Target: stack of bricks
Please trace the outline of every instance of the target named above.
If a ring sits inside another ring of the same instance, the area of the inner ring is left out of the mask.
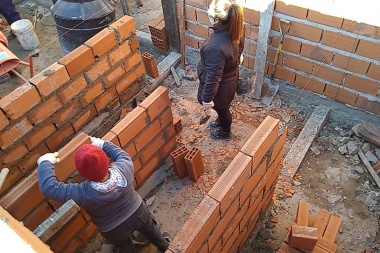
[[[192,181],[197,182],[200,177],[204,172],[204,164],[202,159],[202,155],[200,149],[196,147],[188,148],[184,145],[171,152],[172,162],[173,160],[174,169],[178,177],[182,179],[188,176]]]
[[[279,120],[268,116],[252,135],[220,177],[209,192],[205,196],[188,220],[175,237],[169,248],[168,253],[217,252],[239,252],[255,227],[260,215],[268,210],[272,200],[279,173],[284,152],[284,144],[286,139],[287,129],[281,134],[279,130]]]
[[[148,25],[151,35],[152,42],[154,46],[161,50],[166,51],[167,51],[169,47],[165,25],[165,23],[163,13],[160,13],[155,19],[151,21]]]
[[[176,143],[172,112],[167,88],[160,86],[112,128],[102,139],[109,141],[124,149],[131,157],[134,163],[134,186],[139,187],[171,153],[175,149]],[[23,222],[28,229],[33,230],[59,208],[62,204],[46,198],[39,191],[37,180],[37,170],[35,170],[8,193],[0,199],[0,204],[13,216],[18,220]],[[95,234],[97,230],[84,210],[80,210],[65,226],[46,242],[54,252],[74,252],[79,248],[85,245],[91,236]],[[74,159],[75,152],[82,145],[91,143],[90,137],[81,131],[76,137],[58,151],[61,161],[55,165],[56,177],[61,181],[76,179]]]
[[[289,232],[280,248],[277,252],[280,253],[336,253],[338,246],[335,241],[337,235],[342,221],[340,217],[335,216],[322,209],[321,209],[316,217],[309,214],[310,205],[308,202],[300,201],[299,204],[295,221],[290,227]]]

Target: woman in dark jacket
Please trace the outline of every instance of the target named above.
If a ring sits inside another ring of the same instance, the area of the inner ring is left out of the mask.
[[[223,139],[228,140],[232,137],[231,132],[232,116],[229,108],[238,86],[240,58],[243,50],[244,44],[243,8],[229,0],[212,0],[208,13],[210,20],[214,25],[211,29],[214,31],[205,41],[200,50],[201,59],[197,68],[199,79],[198,100],[203,106],[205,110],[212,108],[217,112],[218,118],[209,124],[211,137],[215,139]]]

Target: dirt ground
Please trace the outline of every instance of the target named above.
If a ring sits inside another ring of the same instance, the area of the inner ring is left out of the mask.
[[[285,155],[290,149],[316,106],[323,104],[332,107],[328,120],[308,151],[293,181],[286,181],[284,176],[280,176],[276,197],[268,217],[260,223],[259,230],[248,240],[242,253],[276,252],[282,242],[295,215],[299,199],[311,203],[311,214],[316,215],[321,208],[340,217],[343,221],[336,241],[339,253],[360,253],[367,247],[373,252],[380,252],[380,228],[379,224],[380,206],[380,192],[357,155],[342,155],[339,151],[344,137],[348,137],[359,146],[367,141],[355,135],[350,135],[350,131],[353,126],[367,120],[380,127],[380,118],[321,97],[305,91],[297,98],[300,90],[292,86],[280,83],[280,88],[271,106],[267,107],[245,95],[237,95],[232,105],[233,119],[233,141],[217,141],[210,139],[207,125],[199,125],[199,119],[203,114],[201,106],[196,101],[197,80],[189,80],[182,78],[184,71],[177,66],[177,72],[181,78],[181,86],[177,87],[171,75],[163,83],[169,89],[173,112],[180,117],[183,129],[180,134],[182,142],[189,146],[198,146],[201,150],[205,167],[205,174],[198,183],[193,183],[188,179],[179,180],[173,171],[170,159],[167,159],[166,179],[145,196],[151,211],[161,224],[161,230],[169,232],[174,237],[206,193],[215,182],[253,132],[268,115],[282,120],[282,125],[289,127]],[[60,51],[53,19],[48,9],[37,5],[30,0],[16,5],[22,16],[32,20],[36,10],[44,15],[41,20],[37,20],[36,32],[41,44],[39,48],[40,56],[34,60],[36,74],[60,58]],[[142,0],[143,6],[139,8],[130,0],[129,3],[131,14],[135,19],[137,30],[148,32],[147,24],[161,11],[160,1]],[[80,252],[110,252],[110,245],[102,244],[102,238],[98,237]],[[9,81],[0,85],[0,96],[4,96],[23,83],[18,78],[14,77]],[[26,59],[30,52],[24,51],[16,40],[11,40],[9,48],[21,59]],[[196,51],[187,51],[187,59],[189,66],[195,67],[199,56]],[[139,248],[141,252],[157,252],[152,245]],[[142,44],[140,47],[158,56],[161,54]],[[24,77],[28,78],[28,68],[20,67]],[[289,185],[292,190],[284,193],[282,185]],[[117,3],[117,17],[122,16],[122,10]],[[371,144],[371,150],[375,154],[378,147]],[[277,222],[271,222],[273,217],[279,218]],[[243,73],[248,76],[253,74],[249,71]],[[215,119],[217,114],[213,113],[211,120]]]

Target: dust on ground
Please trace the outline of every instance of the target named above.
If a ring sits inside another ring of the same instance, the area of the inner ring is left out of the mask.
[[[206,193],[212,186],[253,132],[268,115],[279,119],[286,118],[290,119],[286,124],[289,130],[285,148],[285,154],[290,149],[315,107],[322,103],[332,107],[328,121],[312,145],[300,167],[294,180],[286,180],[285,176],[280,176],[276,194],[276,199],[269,212],[269,218],[261,223],[256,237],[249,238],[242,252],[246,253],[255,252],[260,253],[276,251],[284,239],[288,229],[294,219],[299,199],[311,203],[311,213],[315,216],[321,208],[343,219],[336,242],[339,246],[338,253],[352,253],[363,252],[366,246],[374,252],[380,252],[379,225],[379,189],[375,187],[363,164],[357,156],[339,153],[343,137],[348,137],[359,145],[367,141],[350,133],[350,128],[364,120],[369,120],[379,126],[380,118],[372,115],[320,97],[306,91],[297,99],[296,98],[300,91],[292,86],[282,84],[271,106],[267,107],[245,95],[237,95],[231,107],[234,119],[232,128],[233,134],[233,141],[217,141],[210,139],[207,125],[199,125],[199,119],[203,114],[203,110],[196,100],[197,81],[182,78],[184,70],[177,66],[177,72],[181,78],[181,85],[178,87],[171,75],[166,79],[163,85],[168,87],[174,113],[180,117],[183,129],[180,134],[182,142],[189,146],[196,146],[201,149],[205,166],[205,173],[196,184],[187,179],[179,180],[170,166],[166,179],[148,194],[149,208],[161,224],[161,230],[169,232],[173,236],[178,232]],[[36,12],[43,13],[42,18],[36,21],[36,32],[40,42],[39,50],[40,56],[34,59],[35,74],[39,72],[59,59],[61,55],[53,19],[48,8],[36,5],[33,1],[25,1],[16,6],[23,17],[32,20]],[[143,6],[138,8],[133,0],[129,0],[130,14],[135,18],[137,30],[148,32],[147,24],[161,12],[161,5],[159,1],[149,0],[142,0]],[[103,243],[103,239],[98,236],[81,252],[109,252],[110,246]],[[11,81],[0,85],[0,96],[3,97],[23,83],[13,75]],[[9,47],[20,59],[25,60],[30,52],[23,50],[17,40],[12,40]],[[197,61],[197,52],[187,52],[187,61],[194,67]],[[156,252],[152,245],[140,247],[140,252]],[[25,67],[18,67],[25,79],[29,77],[29,69]],[[119,18],[122,14],[121,6],[117,4],[116,15]],[[160,55],[154,49],[141,45],[146,50],[151,50],[154,55]],[[376,147],[371,143],[371,150],[376,154]],[[278,217],[277,223],[270,220],[274,217]],[[216,118],[216,114],[212,114],[210,121]]]

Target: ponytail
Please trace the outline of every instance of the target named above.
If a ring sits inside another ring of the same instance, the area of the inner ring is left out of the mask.
[[[235,4],[232,4],[229,10],[228,21],[229,30],[228,33],[231,38],[232,42],[239,43],[241,39],[244,35],[244,26],[243,21],[244,23],[243,7],[239,5]]]

